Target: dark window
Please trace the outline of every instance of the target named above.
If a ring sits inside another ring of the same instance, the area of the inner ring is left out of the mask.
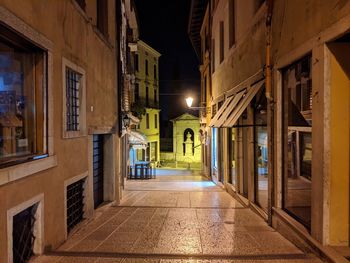
[[[138,96],[140,96],[139,93],[139,83],[135,83],[135,90],[134,94],[135,98],[135,102],[137,102],[138,101],[140,97]]]
[[[146,106],[149,106],[149,88],[150,87],[146,86]]]
[[[155,129],[159,128],[158,127],[158,116],[156,113],[154,116],[155,125]]]
[[[212,56],[211,61],[212,59],[211,63],[212,61],[212,73],[216,72],[215,71],[215,39],[212,39]]]
[[[106,37],[108,38],[108,0],[98,0],[97,3],[97,27],[102,34]]]
[[[46,99],[45,95],[46,81],[46,53],[40,49],[6,28],[0,25],[0,165],[8,165],[14,161],[24,161],[31,159],[35,156],[44,154],[46,151],[47,142],[44,136],[46,128],[44,124],[48,122],[45,119],[45,109]]]
[[[103,135],[93,135],[93,184],[94,204],[94,208],[96,208],[101,204],[103,203],[104,199],[104,171],[103,167],[104,163],[103,152]]]
[[[229,0],[229,46],[230,48],[234,45],[235,41],[235,26],[236,28],[235,21],[235,0]]]
[[[136,71],[139,71],[139,55],[137,54],[135,54],[134,58],[134,60],[135,58],[134,65]]]
[[[154,101],[156,107],[157,101],[157,91],[158,90],[154,89]]]
[[[146,113],[146,129],[149,129],[150,127],[149,117],[149,113]]]
[[[67,219],[67,231],[69,232],[79,223],[83,220],[84,210],[83,212],[84,206],[84,183],[85,179],[82,179],[68,186],[67,187]]]
[[[75,0],[76,2],[80,7],[82,9],[85,11],[86,5],[86,4],[85,0]]]
[[[33,254],[33,250],[35,238],[34,233],[35,215],[37,207],[36,205],[30,207],[19,213],[13,217],[13,230],[12,234],[13,238],[13,263],[27,263]]]
[[[223,100],[222,100],[218,102],[218,109],[216,110],[220,110],[220,109],[224,102]]]
[[[220,63],[223,62],[224,58],[224,23],[222,20],[220,23]]]
[[[158,66],[154,65],[154,79],[157,79],[157,67]]]
[[[145,63],[145,73],[148,77],[149,72],[148,74],[148,61],[146,58]]]
[[[309,55],[282,70],[283,84],[283,94],[284,98],[283,111],[284,167],[284,188],[283,205],[284,209],[307,227],[311,227],[311,187],[312,175],[311,171],[312,157],[312,135],[311,131],[312,127],[312,87],[311,74],[312,70],[311,55]]]
[[[217,111],[217,108],[215,103],[213,106],[212,104],[212,110],[211,117],[212,119],[215,115]]]
[[[81,94],[80,85],[82,75],[75,71],[67,67],[66,70],[66,130],[69,131],[79,131],[80,97]]]

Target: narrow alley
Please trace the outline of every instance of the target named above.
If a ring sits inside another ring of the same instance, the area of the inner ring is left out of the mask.
[[[213,183],[193,171],[181,170],[159,170],[155,181],[127,181],[126,192],[120,206],[106,205],[97,210],[94,218],[82,223],[81,227],[68,238],[67,242],[49,255],[36,258],[32,263],[79,262],[89,263],[106,262],[322,262],[312,254],[303,252],[288,241],[266,224],[264,220]]]

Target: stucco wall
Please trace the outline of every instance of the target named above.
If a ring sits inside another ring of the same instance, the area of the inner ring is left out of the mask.
[[[257,10],[254,8],[255,0],[235,1],[235,32],[236,42],[230,49],[229,44],[229,27],[228,23],[229,9],[229,0],[220,0],[213,14],[212,31],[212,37],[215,41],[215,70],[212,75],[212,96],[214,100],[225,92],[229,90],[256,73],[263,68],[265,61],[265,18],[266,6],[264,5]],[[219,29],[220,21],[224,21],[224,61],[220,64],[220,27]]]
[[[40,193],[44,193],[44,226],[45,230],[44,245],[48,248],[55,248],[64,241],[65,236],[64,199],[64,180],[86,172],[89,168],[88,159],[88,136],[72,139],[62,139],[62,126],[63,122],[62,111],[64,106],[62,102],[64,76],[62,76],[62,56],[68,59],[85,70],[86,74],[87,128],[94,130],[110,130],[117,124],[116,108],[117,97],[116,86],[115,52],[114,43],[115,37],[114,24],[115,9],[113,1],[109,1],[109,38],[105,39],[96,29],[96,0],[87,1],[86,14],[72,1],[68,0],[60,1],[20,1],[4,0],[1,5],[34,29],[42,34],[53,43],[53,75],[48,77],[53,86],[53,100],[49,104],[49,108],[53,110],[53,138],[54,153],[57,157],[58,163],[56,167],[7,184],[0,187],[0,222],[4,222],[0,226],[0,262],[7,262],[7,244],[6,211],[11,208]]]

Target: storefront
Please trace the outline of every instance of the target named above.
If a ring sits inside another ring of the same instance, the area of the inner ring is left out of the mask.
[[[267,121],[267,103],[265,95],[264,83],[264,79],[259,79],[251,84],[243,84],[226,93],[222,105],[212,119],[210,125],[212,128],[212,159],[213,173],[217,172],[219,180],[222,179],[227,189],[230,189],[241,196],[244,202],[254,204],[262,213],[267,215],[268,205],[268,168],[267,170],[268,158]]]

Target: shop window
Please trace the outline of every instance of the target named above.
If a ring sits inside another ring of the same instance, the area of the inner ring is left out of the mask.
[[[216,169],[218,168],[217,151],[218,150],[217,147],[217,130],[218,130],[217,128],[213,128],[212,131],[212,165],[214,169]]]
[[[47,140],[45,136],[47,127],[46,111],[44,110],[47,103],[46,92],[46,76],[45,72],[47,71],[46,54],[43,50],[28,42],[3,26],[0,26],[0,132],[0,165],[3,167],[16,163],[39,158],[47,155]]]
[[[231,128],[227,131],[229,131],[229,169],[229,183],[230,183],[235,186],[237,186],[237,143],[236,145],[237,137],[236,139],[237,135],[238,129],[235,128]]]
[[[264,88],[261,92],[256,95],[256,101],[254,107],[254,122],[255,128],[254,132],[255,160],[255,198],[256,202],[263,210],[267,211],[268,207],[268,160],[267,119],[267,101],[265,95],[265,91]]]
[[[84,189],[85,179],[82,179],[78,181],[67,186],[67,197],[66,195],[67,203],[67,219],[66,217],[67,223],[67,231],[68,233],[79,223],[83,220],[84,212]]]
[[[312,98],[311,94],[312,90],[311,71],[311,54],[296,62],[283,70],[283,74],[284,110],[283,126],[284,142],[284,190],[283,203],[284,209],[307,227],[311,226],[311,187],[312,175],[311,171],[312,155],[312,134],[311,130],[312,124]]]
[[[98,0],[97,3],[97,27],[102,34],[106,37],[108,38],[108,0]]]

